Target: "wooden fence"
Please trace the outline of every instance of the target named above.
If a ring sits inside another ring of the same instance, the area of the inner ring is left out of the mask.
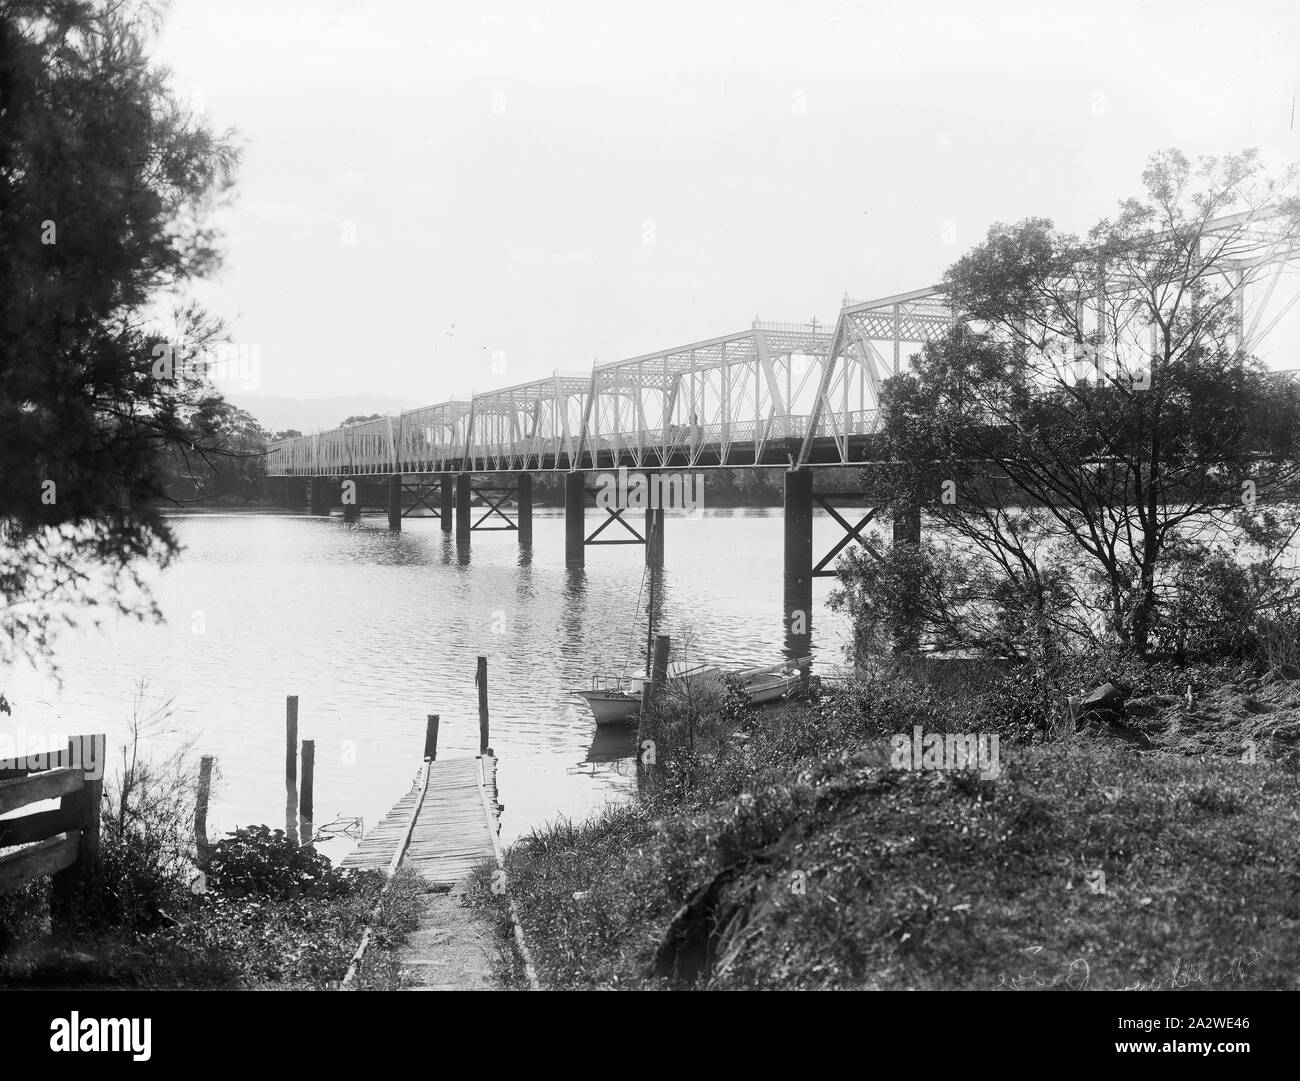
[[[72,737],[66,756],[52,753],[52,768],[0,768],[0,815],[58,798],[60,807],[0,820],[0,849],[24,846],[0,855],[0,894],[9,893],[27,881],[47,875],[52,876],[54,900],[68,898],[90,871],[98,856],[103,778],[87,779],[82,750],[93,745],[95,752],[92,760],[102,769],[105,759],[106,737],[102,735]]]

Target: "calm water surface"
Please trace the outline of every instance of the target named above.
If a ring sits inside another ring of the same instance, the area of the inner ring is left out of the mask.
[[[595,737],[594,721],[573,689],[589,685],[591,671],[643,662],[645,616],[633,621],[643,583],[644,555],[641,546],[589,547],[584,571],[565,570],[562,513],[538,510],[531,550],[522,550],[512,532],[476,533],[467,547],[442,534],[437,519],[407,519],[394,535],[379,516],[358,523],[297,516],[194,516],[174,520],[185,552],[171,568],[155,576],[155,594],[167,619],[162,626],[124,620],[64,634],[56,647],[63,683],[21,666],[4,673],[2,685],[14,709],[2,728],[67,733],[105,731],[120,744],[141,679],[152,702],[173,698],[176,735],[155,741],[157,755],[182,733],[196,737],[195,752],[215,755],[223,777],[210,812],[210,830],[284,819],[284,695],[300,696],[299,735],[316,741],[316,824],[351,815],[373,825],[408,786],[422,752],[426,713],[441,715],[439,757],[478,752],[475,656],[488,655],[492,743],[498,755],[503,840],[558,816],[580,817],[627,793],[634,777],[631,738]],[[780,509],[711,510],[667,519],[661,631],[692,642],[697,659],[742,665],[781,661],[782,525]],[[819,665],[838,663],[848,628],[822,606],[832,582],[817,579],[814,629]],[[818,557],[839,539],[839,526],[820,516],[814,525]],[[352,845],[343,840],[326,848],[336,859]]]

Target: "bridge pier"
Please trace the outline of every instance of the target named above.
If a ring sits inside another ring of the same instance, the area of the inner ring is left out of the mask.
[[[809,468],[786,471],[784,494],[784,583],[783,594],[786,656],[791,661],[810,656],[812,639],[813,523],[813,472]]]
[[[301,510],[305,500],[305,478],[297,476],[288,476],[286,480],[286,506],[292,510]]]
[[[664,564],[664,534],[665,510],[661,507],[657,509],[647,508],[645,512],[645,560],[646,566],[661,569]]]
[[[401,531],[402,525],[402,474],[391,474],[388,479],[388,526],[390,530]]]
[[[361,501],[362,497],[360,479],[356,476],[348,476],[341,479],[340,484],[341,497],[343,508],[343,518],[345,522],[359,522],[361,513]],[[351,502],[348,501],[348,487],[349,481],[351,485]]]
[[[445,533],[452,533],[453,525],[455,502],[455,479],[453,474],[449,473],[440,473],[441,491],[440,516],[441,529]]]
[[[586,475],[584,471],[573,470],[565,475],[565,547],[566,565],[572,567],[582,567],[585,563],[585,521]]]
[[[520,546],[528,546],[532,544],[532,477],[530,473],[521,473],[517,481],[517,516],[518,538]]]
[[[315,516],[329,516],[329,506],[326,494],[326,478],[314,475],[310,480],[310,513]]]
[[[457,540],[469,540],[472,526],[471,517],[471,503],[472,493],[470,473],[462,472],[456,476],[456,497],[455,514],[456,534]]]

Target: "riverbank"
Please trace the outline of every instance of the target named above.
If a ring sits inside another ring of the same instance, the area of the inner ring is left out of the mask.
[[[707,715],[695,733],[698,754],[677,756],[659,789],[584,822],[552,824],[511,846],[506,856],[507,877],[544,986],[555,988],[1300,988],[1300,910],[1297,906],[1300,681],[1241,673],[1198,687],[1211,673],[1194,676],[1191,705],[1172,694],[1180,673],[1166,672],[1141,694],[1132,724],[1152,746],[1090,728],[1053,738],[1020,731],[995,709],[996,687],[958,699],[942,688],[882,680],[779,712]],[[911,738],[915,724],[928,733],[979,731],[999,737],[999,776],[983,780],[968,770],[899,769],[892,736]],[[501,901],[480,885],[477,900],[505,919]]]
[[[182,865],[165,866],[150,860],[159,837],[107,841],[98,878],[89,883],[70,913],[52,920],[49,879],[38,880],[0,898],[0,988],[152,988],[252,990],[332,989],[342,981],[367,926],[371,928],[370,946],[356,976],[356,989],[395,990],[411,984],[405,947],[429,905],[440,903],[417,874],[401,867],[384,890],[384,876],[378,872],[340,873],[308,848],[290,850],[282,835],[257,827],[242,832],[224,857],[220,846],[207,876],[191,872],[187,883]]]

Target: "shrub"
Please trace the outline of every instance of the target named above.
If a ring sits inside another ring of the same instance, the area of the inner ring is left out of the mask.
[[[302,897],[339,897],[351,892],[351,872],[335,869],[327,858],[308,846],[302,846],[289,839],[282,830],[271,830],[266,824],[239,828],[218,842],[212,852],[207,869],[207,884],[210,889],[231,897],[255,897],[271,899]]]

